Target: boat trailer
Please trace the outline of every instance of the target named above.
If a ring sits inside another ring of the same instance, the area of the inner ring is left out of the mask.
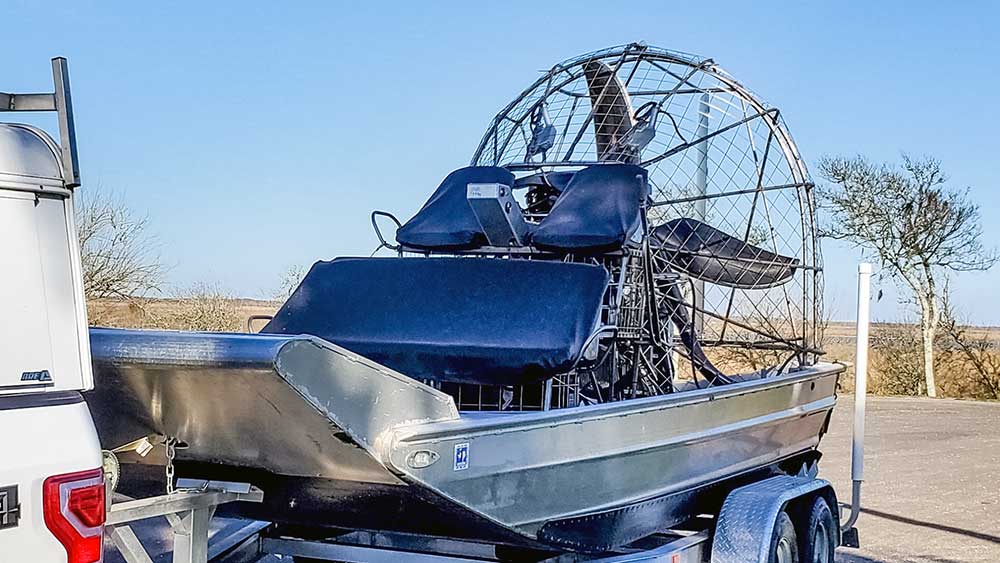
[[[267,522],[236,520],[210,535],[209,523],[217,507],[228,502],[260,502],[262,494],[248,485],[208,483],[201,491],[181,491],[173,494],[112,504],[108,518],[108,535],[126,563],[152,563],[153,559],[146,551],[140,538],[128,524],[139,520],[166,515],[173,536],[172,563],[276,563],[281,561],[308,562],[332,561],[356,563],[480,563],[518,561],[537,563],[618,563],[647,562],[680,563],[769,563],[772,550],[772,532],[777,518],[791,502],[810,507],[818,497],[829,503],[836,503],[832,487],[827,481],[806,474],[798,476],[775,476],[731,491],[713,528],[710,518],[695,519],[698,528],[666,530],[609,553],[589,554],[570,552],[536,552],[483,542],[399,533],[355,531],[318,539],[284,535],[281,529]],[[844,541],[857,535],[852,528],[843,534]]]

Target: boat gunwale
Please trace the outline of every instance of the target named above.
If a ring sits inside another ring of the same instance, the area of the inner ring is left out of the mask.
[[[782,415],[777,417],[761,416],[726,425],[725,431],[718,427],[701,432],[697,438],[690,438],[690,433],[644,447],[629,449],[631,453],[664,448],[672,445],[683,446],[712,440],[721,436],[738,434],[750,427],[770,427],[788,423],[795,419],[832,411],[836,403],[835,397],[811,401],[779,411]],[[686,487],[664,487],[653,493],[631,498],[624,502],[609,503],[560,515],[560,518],[569,518],[626,507],[678,493],[686,489],[698,489],[712,486],[754,471],[762,467],[774,466],[818,447],[819,437],[816,444],[780,455],[763,465],[750,463],[734,473],[719,475],[705,482],[692,484],[689,479]],[[533,519],[513,521],[506,521],[494,515],[481,510],[445,490],[442,484],[423,478],[408,468],[402,468],[391,462],[389,466],[406,482],[425,489],[488,520],[537,541],[537,529],[550,519]],[[422,445],[425,441],[422,435],[416,440],[405,444],[407,451]],[[480,432],[475,434],[463,433],[462,439],[502,433],[498,432]],[[587,457],[587,459],[610,459],[616,455],[602,455]],[[815,377],[834,375],[840,371],[831,371],[811,375]],[[545,466],[546,464],[519,467],[519,471]],[[749,420],[766,419],[756,424],[746,424]],[[763,391],[775,386],[767,386],[749,392]],[[796,383],[809,377],[797,377]],[[527,429],[512,429],[511,432],[523,431]],[[810,405],[815,405],[812,409],[804,410]],[[834,367],[843,364],[826,364]],[[616,456],[626,452],[619,450]],[[434,423],[435,426],[448,423]],[[396,442],[397,448],[403,444]]]
[[[822,362],[792,373],[740,382],[722,386],[606,403],[541,411],[493,412],[471,411],[459,411],[459,418],[455,420],[400,425],[395,428],[398,442],[413,443],[419,441],[440,439],[459,434],[474,436],[529,430],[568,423],[577,424],[608,418],[645,414],[669,408],[679,407],[765,391],[778,387],[795,384],[818,378],[839,375],[847,368],[844,363]]]

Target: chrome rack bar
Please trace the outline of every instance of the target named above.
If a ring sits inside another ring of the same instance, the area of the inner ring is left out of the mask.
[[[0,112],[26,111],[55,111],[55,98],[53,94],[16,94],[0,93]]]
[[[67,60],[61,57],[51,59],[54,89],[54,93],[35,93],[21,94],[0,92],[0,112],[29,112],[52,111],[57,112],[60,134],[61,160],[67,187],[71,188],[79,186],[81,182],[80,175],[71,92]]]

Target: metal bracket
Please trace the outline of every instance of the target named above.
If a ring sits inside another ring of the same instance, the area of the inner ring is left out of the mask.
[[[493,544],[445,538],[425,537],[417,535],[365,532],[358,531],[323,540],[310,540],[285,537],[265,537],[262,541],[262,552],[272,555],[307,558],[311,560],[377,563],[396,563],[403,560],[409,563],[488,563],[497,561]],[[710,539],[707,530],[682,535],[657,537],[662,541],[668,537],[667,541],[655,547],[625,550],[604,554],[562,553],[539,561],[539,563],[703,563]]]
[[[510,246],[523,246],[526,242],[527,226],[520,208],[513,196],[511,187],[500,183],[469,183],[467,187],[467,199],[477,221],[491,246],[501,247]]]
[[[860,548],[860,541],[858,529],[854,526],[842,531],[842,537],[841,544],[843,547],[856,548]]]
[[[27,111],[56,111],[55,95],[50,93],[40,94],[16,94],[0,93],[0,112]]]
[[[176,493],[112,504],[108,512],[105,527],[112,541],[128,563],[152,563],[152,560],[128,523],[159,516],[166,517],[173,531],[173,563],[199,563],[208,561],[208,543],[209,523],[218,505],[234,502],[263,502],[263,491],[247,484],[213,481],[182,480],[177,483],[184,489]]]

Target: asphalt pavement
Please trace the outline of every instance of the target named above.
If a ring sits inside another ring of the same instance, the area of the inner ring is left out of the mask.
[[[865,475],[862,496],[863,512],[857,525],[860,532],[861,549],[840,549],[837,561],[844,563],[971,563],[1000,562],[1000,403],[992,403],[943,399],[878,397],[869,399],[866,436]],[[833,481],[843,503],[850,500],[850,443],[854,396],[842,396],[833,418],[830,431],[822,445],[821,476]]]

